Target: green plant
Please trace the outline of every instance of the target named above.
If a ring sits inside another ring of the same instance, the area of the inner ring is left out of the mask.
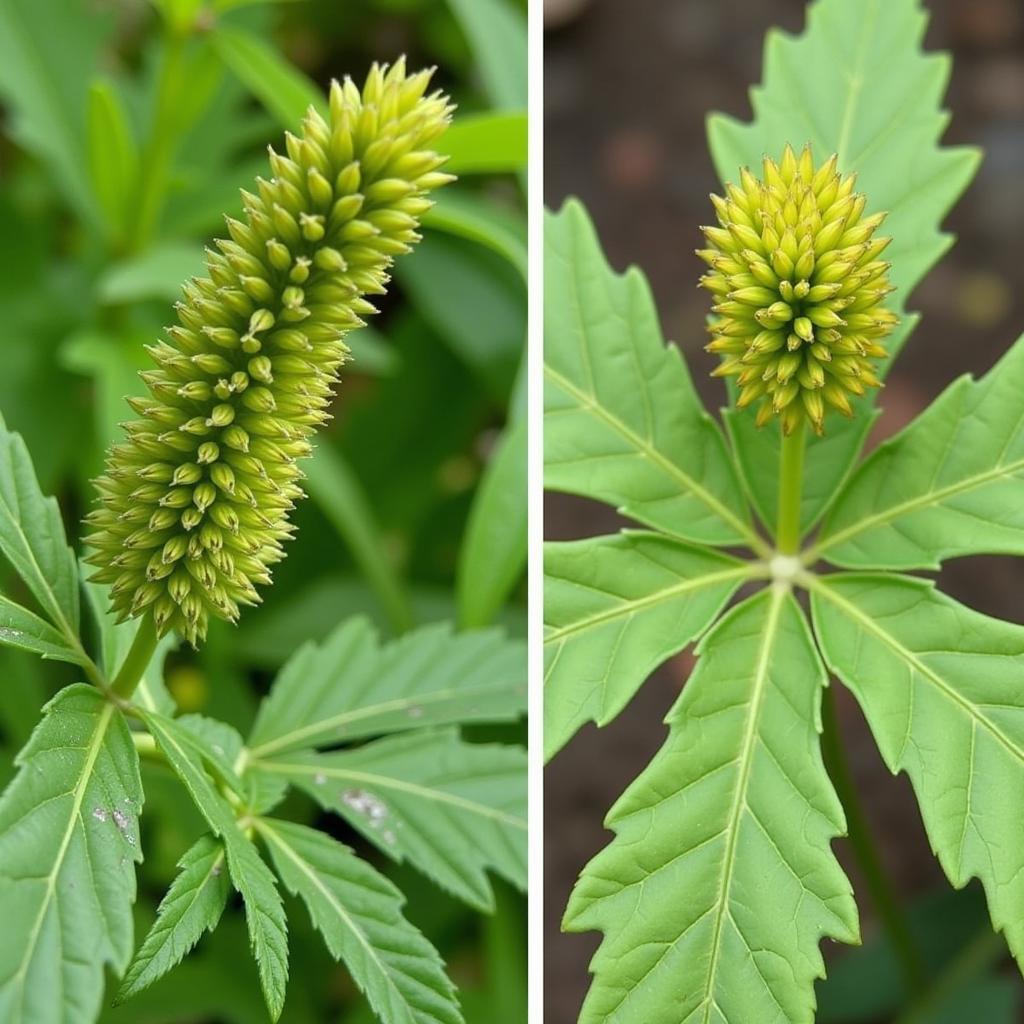
[[[248,223],[228,222],[233,239],[207,258],[210,278],[188,284],[171,342],[154,351],[161,370],[145,375],[154,399],[134,403],[141,421],[127,425],[128,442],[111,450],[91,558],[100,578],[84,584],[55,500],[45,497],[23,440],[0,422],[0,548],[15,577],[0,604],[0,644],[71,664],[86,680],[58,690],[16,760],[17,771],[0,800],[0,895],[7,915],[0,941],[0,1019],[13,1022],[90,1021],[99,1015],[106,967],[122,978],[119,1001],[136,995],[170,971],[222,918],[232,889],[240,894],[263,995],[274,1020],[282,1013],[289,970],[288,921],[279,883],[305,903],[331,958],[341,962],[377,1017],[386,1021],[462,1021],[454,986],[434,945],[403,915],[403,894],[376,866],[316,823],[308,801],[283,805],[291,785],[343,819],[380,859],[408,863],[478,911],[494,909],[488,869],[525,888],[525,755],[519,746],[463,738],[460,727],[514,721],[525,710],[522,645],[491,628],[457,633],[448,625],[425,626],[383,646],[365,618],[343,620],[319,646],[288,637],[289,654],[247,732],[204,714],[180,714],[161,672],[177,628],[196,644],[206,635],[208,611],[233,620],[290,532],[284,517],[300,493],[295,459],[304,455],[345,349],[340,336],[374,308],[363,296],[383,293],[388,265],[414,241],[427,190],[448,180],[430,146],[446,124],[447,100],[422,96],[429,75],[406,76],[402,63],[372,70],[362,93],[350,82],[332,89],[328,120],[310,111],[302,138],[288,137],[289,158],[272,156],[276,178],[246,198]],[[133,903],[145,839],[143,805],[155,780],[142,777],[140,760],[181,782],[196,829],[147,937],[133,954]],[[90,614],[83,616],[78,593],[85,584]]]
[[[550,757],[588,720],[604,726],[620,712],[655,666],[696,641],[697,663],[670,715],[666,745],[608,812],[615,838],[583,871],[566,911],[565,928],[604,932],[580,1020],[647,1024],[809,1022],[815,1018],[815,980],[825,975],[820,940],[859,942],[858,907],[830,844],[846,833],[911,999],[906,1020],[925,1020],[968,973],[998,957],[1003,942],[989,933],[943,976],[933,977],[880,865],[836,733],[829,671],[857,697],[889,769],[909,774],[932,848],[955,888],[980,878],[992,925],[1019,962],[1024,956],[1024,852],[1016,800],[1024,773],[1024,629],[963,607],[917,575],[961,554],[1024,553],[1023,340],[981,379],[958,379],[919,419],[857,463],[876,412],[868,367],[825,348],[844,344],[886,373],[918,318],[903,307],[910,292],[950,243],[938,226],[977,168],[977,151],[939,146],[949,60],[919,50],[926,20],[916,0],[856,3],[817,0],[802,37],[768,36],[764,84],[753,92],[754,120],[745,125],[715,114],[707,123],[711,151],[723,182],[743,178],[717,205],[722,228],[705,232],[720,252],[698,253],[726,276],[707,281],[720,296],[708,325],[725,374],[754,389],[748,409],[733,386],[723,433],[699,401],[677,347],[666,346],[642,274],[611,272],[584,209],[574,201],[546,221],[545,436],[547,487],[609,503],[642,528],[547,546],[545,734]],[[840,210],[838,257],[821,200],[825,179],[787,213],[794,237],[776,231],[775,200],[800,171],[795,152],[765,169],[766,189],[742,169],[807,142],[843,176],[856,173],[859,194]],[[838,261],[848,293],[814,293],[829,312],[796,330],[800,312],[774,290],[825,285]],[[837,301],[868,285],[867,306],[884,299],[870,278],[887,271],[897,291],[885,303],[894,315],[855,320]],[[887,211],[888,267],[871,265],[877,256],[853,224],[862,212]],[[824,414],[815,398],[838,379],[853,393],[849,418]],[[798,399],[821,436],[784,416]],[[892,1019],[901,996],[857,1019]],[[754,408],[770,384],[775,393],[759,418]]]

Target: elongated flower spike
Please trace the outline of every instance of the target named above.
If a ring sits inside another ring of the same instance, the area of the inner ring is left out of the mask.
[[[864,394],[867,387],[880,386],[873,361],[887,355],[881,341],[899,321],[882,303],[892,290],[887,277],[891,265],[878,258],[892,239],[873,235],[886,216],[880,212],[865,218],[866,196],[853,192],[855,175],[841,177],[835,156],[815,168],[810,145],[798,157],[788,143],[778,164],[765,156],[762,181],[743,168],[739,186],[727,184],[725,197],[711,196],[720,226],[702,228],[709,247],[696,252],[711,268],[699,281],[715,297],[708,350],[724,357],[713,375],[736,377],[740,389],[737,404],[741,408],[759,401],[758,426],[778,415],[788,435],[806,418],[818,434],[823,433],[826,411],[831,408],[852,416],[850,397]]]
[[[270,567],[283,557],[282,544],[294,531],[287,514],[302,494],[297,460],[311,454],[310,436],[327,420],[331,392],[347,352],[343,337],[376,310],[368,297],[385,292],[390,263],[417,241],[419,220],[432,204],[425,196],[453,178],[439,170],[445,160],[430,148],[450,122],[451,106],[441,93],[426,94],[432,71],[408,75],[401,59],[391,67],[374,65],[361,91],[349,79],[331,86],[328,121],[310,108],[300,137],[286,134],[286,156],[270,150],[271,180],[257,179],[257,193],[242,192],[246,221],[227,219],[229,237],[207,252],[208,277],[188,282],[167,339],[149,348],[157,369],[141,373],[151,397],[128,400],[139,418],[123,425],[128,438],[109,450],[105,474],[98,479],[99,505],[91,514],[94,580],[111,584],[112,608],[121,618],[151,614],[159,636],[176,629],[194,645],[205,637],[210,614],[235,622],[241,606],[258,602],[257,585],[270,583]]]

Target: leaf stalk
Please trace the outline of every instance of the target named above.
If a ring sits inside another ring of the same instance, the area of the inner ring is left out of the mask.
[[[788,435],[783,432],[780,462],[779,494],[776,542],[778,551],[786,556],[798,554],[801,538],[801,502],[805,444],[805,425],[801,420]]]
[[[155,625],[151,614],[146,614],[142,618],[133,643],[110,687],[110,691],[116,696],[126,700],[131,698],[155,652],[158,641]]]

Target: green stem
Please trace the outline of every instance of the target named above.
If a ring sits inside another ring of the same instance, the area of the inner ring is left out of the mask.
[[[152,616],[148,613],[143,616],[131,647],[110,687],[114,694],[126,700],[131,698],[152,658],[158,642],[158,638]]]
[[[918,995],[925,989],[926,975],[925,968],[894,889],[885,872],[851,775],[839,732],[832,687],[824,691],[822,707],[822,750],[825,764],[846,815],[849,842],[870,894],[878,916],[900,963],[909,991]]]
[[[802,483],[805,443],[805,428],[802,420],[789,436],[783,434],[781,449],[777,527],[776,543],[779,553],[786,555],[794,555],[799,551],[801,536],[801,524],[800,520]]]

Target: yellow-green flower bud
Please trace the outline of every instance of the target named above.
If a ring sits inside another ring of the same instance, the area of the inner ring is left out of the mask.
[[[879,385],[874,362],[887,354],[880,342],[899,321],[883,304],[892,289],[887,278],[890,265],[878,259],[890,238],[871,239],[885,214],[864,217],[867,198],[853,191],[855,176],[841,177],[835,156],[816,168],[808,145],[798,157],[787,143],[779,164],[765,156],[761,181],[745,168],[740,173],[740,185],[727,184],[725,197],[711,196],[720,226],[702,228],[709,246],[696,252],[711,268],[699,281],[715,297],[707,349],[724,357],[713,375],[737,377],[739,408],[758,402],[757,425],[779,415],[787,435],[806,418],[821,435],[827,407],[852,416],[851,398]]]
[[[328,119],[310,108],[300,137],[286,135],[286,156],[270,151],[273,178],[257,181],[257,194],[243,192],[246,221],[227,219],[229,237],[207,253],[208,277],[188,283],[167,340],[148,348],[158,367],[142,375],[152,397],[131,402],[140,419],[125,425],[128,441],[110,448],[105,473],[97,482],[100,506],[90,515],[93,579],[111,584],[112,608],[121,618],[150,613],[160,636],[175,628],[195,645],[205,636],[210,613],[234,622],[241,606],[258,600],[253,584],[270,582],[268,567],[283,557],[282,542],[293,533],[287,514],[302,494],[297,459],[310,455],[309,437],[327,419],[332,387],[348,350],[342,338],[375,309],[365,296],[384,293],[391,261],[418,240],[418,220],[430,205],[425,194],[452,179],[438,170],[445,160],[431,148],[449,123],[451,108],[444,94],[426,94],[432,72],[407,73],[402,59],[390,67],[374,65],[361,91],[349,80],[331,85]]]

